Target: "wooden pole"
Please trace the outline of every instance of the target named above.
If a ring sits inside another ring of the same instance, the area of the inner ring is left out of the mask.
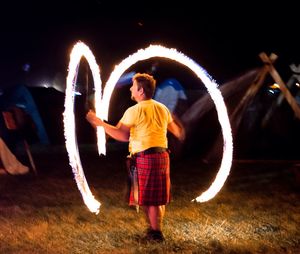
[[[268,75],[268,70],[266,66],[263,66],[261,70],[254,81],[244,95],[235,109],[230,116],[230,120],[232,124],[232,129],[234,137],[238,129],[243,115],[246,108],[257,93],[264,83],[267,73]],[[272,53],[269,58],[272,63],[277,59],[277,55]]]
[[[29,159],[31,166],[32,169],[35,175],[37,175],[37,172],[35,164],[31,153],[30,148],[26,140],[24,139],[23,141],[25,149]]]
[[[274,80],[279,86],[281,91],[294,112],[296,117],[300,119],[300,107],[299,107],[297,102],[285,84],[276,70],[273,65],[271,60],[265,53],[261,53],[260,56],[260,57],[265,64],[265,66],[270,74]]]

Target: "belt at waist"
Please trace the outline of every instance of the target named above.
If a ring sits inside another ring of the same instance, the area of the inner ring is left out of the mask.
[[[159,147],[152,147],[150,148],[149,148],[145,150],[134,154],[134,156],[144,155],[157,153],[161,153],[169,150],[167,148]]]

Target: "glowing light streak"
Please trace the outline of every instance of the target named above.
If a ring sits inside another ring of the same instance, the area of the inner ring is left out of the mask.
[[[165,48],[165,47],[157,45],[150,45],[148,48],[139,50],[135,53],[123,60],[120,64],[116,66],[114,70],[111,74],[104,88],[100,117],[107,120],[110,99],[115,85],[121,76],[126,70],[139,61],[142,61],[154,57],[159,57],[171,59],[184,65],[193,71],[199,79],[203,82],[215,104],[220,125],[221,125],[223,137],[223,158],[217,175],[214,181],[210,187],[193,201],[202,202],[208,201],[218,193],[224,184],[229,174],[232,162],[232,156],[233,150],[231,129],[226,107],[222,96],[217,84],[212,79],[203,68],[198,65],[198,64],[188,57],[174,49]]]
[[[69,73],[67,79],[67,84],[64,119],[65,125],[65,130],[66,144],[69,155],[70,163],[72,167],[78,187],[82,194],[85,202],[91,211],[98,212],[97,207],[100,203],[94,199],[88,188],[81,165],[76,140],[75,131],[73,106],[74,102],[74,78],[76,75],[76,68],[82,56],[86,57],[93,72],[94,82],[96,90],[95,95],[95,99],[96,115],[102,119],[107,121],[110,100],[114,87],[121,76],[127,69],[138,62],[154,57],[159,57],[171,59],[184,65],[194,72],[199,79],[204,83],[215,104],[220,125],[221,125],[223,137],[223,156],[221,164],[215,180],[209,188],[193,201],[204,202],[214,197],[222,187],[229,174],[232,161],[232,155],[233,151],[232,142],[232,137],[230,125],[226,107],[222,96],[215,81],[210,77],[204,69],[191,59],[176,50],[157,45],[151,45],[145,49],[141,49],[125,59],[118,65],[115,68],[111,74],[105,86],[102,100],[101,97],[101,88],[100,73],[95,60],[90,50],[82,43],[77,43],[72,52],[69,67]],[[98,148],[99,154],[105,154],[105,149],[106,143],[104,130],[100,129],[97,134],[98,136]]]
[[[70,60],[68,70],[65,98],[65,111],[63,115],[64,117],[64,133],[66,141],[66,148],[68,152],[70,165],[71,165],[75,180],[78,188],[83,198],[84,202],[91,212],[98,214],[101,204],[95,199],[90,190],[84,174],[79,154],[76,135],[75,130],[74,103],[76,80],[80,59],[84,56],[87,60],[92,71],[93,76],[94,80],[95,91],[95,96],[98,101],[101,97],[101,88],[100,71],[98,66],[92,53],[86,45],[80,42],[79,42],[74,46],[70,56]],[[98,145],[98,150],[106,151],[102,148],[105,143],[105,135],[104,130],[97,132],[102,139],[98,139],[98,143],[103,145],[100,147]],[[99,109],[96,105],[96,115]]]

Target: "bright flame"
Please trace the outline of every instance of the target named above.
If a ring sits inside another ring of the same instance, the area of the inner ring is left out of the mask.
[[[171,59],[184,65],[193,71],[197,76],[205,85],[215,104],[222,131],[224,143],[223,146],[223,158],[217,175],[214,181],[210,187],[198,197],[194,200],[198,202],[204,202],[209,200],[215,196],[220,190],[224,184],[230,171],[232,160],[232,156],[233,150],[231,129],[226,107],[222,96],[217,85],[202,67],[192,60],[183,54],[173,49],[166,48],[158,45],[151,45],[145,49],[141,49],[125,59],[118,65],[115,68],[111,74],[105,86],[102,100],[101,97],[101,84],[99,70],[95,60],[90,50],[82,43],[77,43],[72,52],[69,67],[69,72],[67,80],[67,85],[65,106],[66,110],[64,114],[66,144],[69,155],[70,162],[79,188],[83,196],[86,203],[91,211],[95,211],[96,203],[92,205],[86,200],[93,200],[93,202],[98,202],[93,197],[88,188],[81,165],[76,142],[73,107],[74,101],[74,79],[80,58],[85,55],[92,70],[96,89],[95,96],[95,104],[97,116],[104,120],[107,120],[110,100],[113,90],[117,82],[123,73],[133,65],[140,61],[155,57],[159,57]],[[106,143],[104,129],[98,130],[98,148],[99,154],[105,154],[105,149]]]
[[[96,91],[95,96],[98,101],[101,97],[101,87],[100,72],[99,68],[91,51],[84,43],[78,42],[73,48],[70,56],[70,60],[68,70],[65,99],[64,125],[64,131],[66,142],[66,148],[68,152],[70,165],[71,165],[73,172],[78,188],[82,195],[84,202],[91,212],[98,214],[101,204],[95,199],[90,190],[84,174],[80,159],[78,148],[76,135],[75,130],[74,103],[75,88],[78,71],[79,64],[82,56],[86,58],[92,71],[94,82],[95,89]],[[98,143],[104,145],[101,147],[97,150],[106,150],[102,148],[105,144],[105,132],[100,130],[100,137],[102,137]],[[96,107],[96,112],[98,112],[100,108]]]

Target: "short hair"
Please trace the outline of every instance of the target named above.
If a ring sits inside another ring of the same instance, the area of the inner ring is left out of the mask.
[[[137,82],[138,89],[143,88],[146,98],[149,99],[153,97],[156,87],[156,81],[153,76],[150,75],[145,73],[137,73],[133,76],[132,80]]]

